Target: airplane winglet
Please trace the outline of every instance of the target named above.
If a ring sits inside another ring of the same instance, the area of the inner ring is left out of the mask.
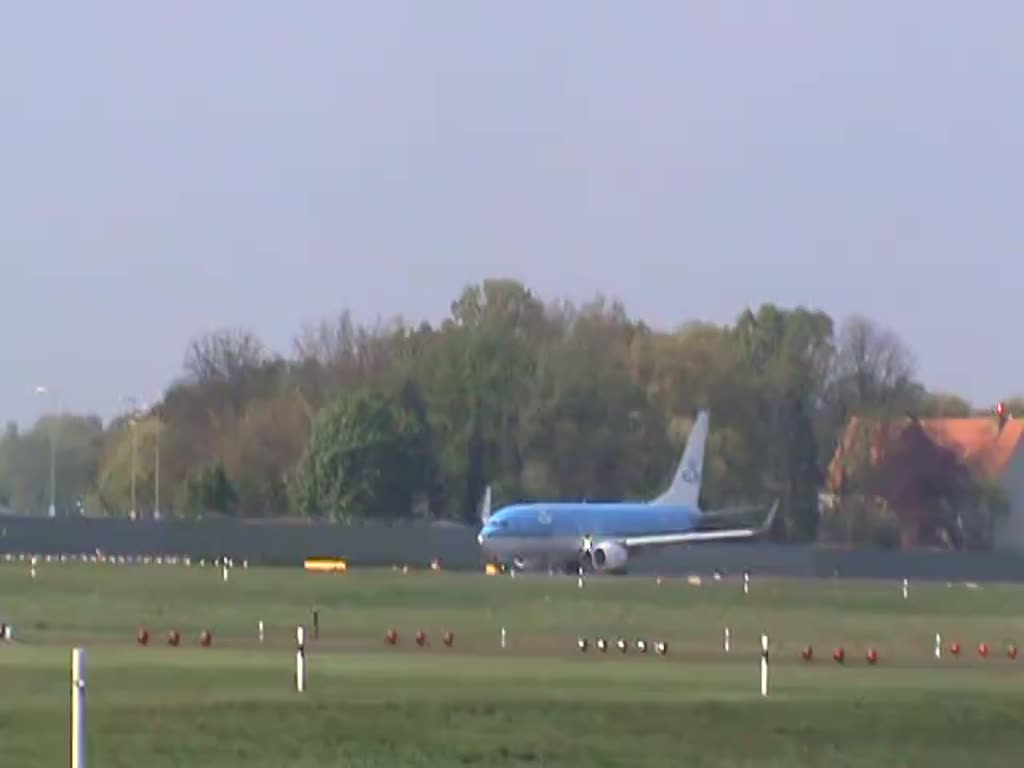
[[[491,514],[491,486],[488,484],[485,489],[481,502],[480,511],[480,519],[482,524],[486,524]]]
[[[771,507],[768,514],[763,522],[755,531],[755,535],[761,535],[768,532],[771,528],[778,511],[779,503],[779,499],[776,498]]]

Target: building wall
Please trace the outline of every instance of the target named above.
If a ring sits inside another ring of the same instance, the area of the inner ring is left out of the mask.
[[[1011,551],[1024,553],[1024,448],[1019,447],[1003,478],[1003,485],[1006,490],[1010,504],[1010,511],[1006,520],[996,526],[995,537],[995,548],[1002,551]]]

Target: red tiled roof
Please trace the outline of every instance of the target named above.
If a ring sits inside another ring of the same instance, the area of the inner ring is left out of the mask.
[[[975,418],[942,418],[917,420],[922,432],[934,443],[953,452],[965,466],[982,476],[995,479],[1002,476],[1024,439],[1024,420],[1008,419],[1000,431],[995,419],[988,417]],[[842,460],[857,444],[863,420],[854,416],[847,424],[828,468],[827,485],[835,491],[842,485],[845,473]],[[877,464],[884,449],[897,441],[914,421],[905,417],[888,423],[888,437],[883,435],[882,423],[878,422],[870,425],[872,463]]]
[[[955,452],[970,469],[985,477],[994,479],[1001,477],[1006,470],[1024,438],[1024,420],[1008,419],[1000,430],[994,418],[971,418],[927,419],[920,422],[924,430],[933,441]]]

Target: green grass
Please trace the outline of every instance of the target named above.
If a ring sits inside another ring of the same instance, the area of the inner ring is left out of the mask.
[[[1024,741],[1024,658],[1007,659],[1006,643],[1024,643],[1024,589],[911,584],[910,600],[903,601],[899,584],[753,580],[750,596],[735,581],[689,586],[683,579],[593,578],[581,592],[572,578],[505,578],[439,573],[353,572],[344,576],[266,569],[234,570],[227,584],[211,567],[43,564],[32,581],[26,564],[0,567],[0,617],[14,624],[18,642],[0,646],[0,750],[4,765],[51,766],[68,763],[70,647],[88,648],[88,752],[91,766],[267,766],[747,766],[1008,765]],[[577,653],[577,634],[666,640],[669,655]],[[309,643],[309,689],[302,697],[293,690],[295,625],[310,626],[313,607],[320,613],[320,636]],[[766,630],[772,639],[771,696],[759,697],[759,637]],[[965,647],[959,659],[933,657],[935,631]],[[182,632],[182,647],[169,649],[163,640],[172,626]],[[397,649],[384,644],[385,631],[393,626],[402,636]],[[428,648],[417,648],[411,638],[421,627],[432,639]],[[199,648],[197,636],[204,627],[214,634],[213,648]],[[837,644],[846,648],[847,662],[838,666],[828,655]],[[722,649],[722,627],[732,629],[733,649],[727,656]],[[800,661],[798,650],[808,643],[816,650],[813,664]],[[134,643],[139,625],[151,632],[149,648]],[[863,660],[869,645],[882,654],[877,667]],[[980,659],[974,648],[983,640],[992,648],[989,659]],[[446,629],[457,636],[451,649],[438,642]],[[507,627],[509,648],[499,649],[500,626]],[[256,640],[259,620],[265,621],[265,643]]]

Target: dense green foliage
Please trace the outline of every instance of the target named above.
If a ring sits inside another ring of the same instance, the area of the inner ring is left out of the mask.
[[[492,279],[467,288],[438,326],[394,322],[363,329],[347,315],[304,329],[289,356],[272,355],[256,337],[243,331],[214,332],[195,341],[186,352],[184,376],[171,386],[161,402],[105,426],[95,419],[69,415],[49,416],[24,435],[11,426],[0,443],[0,501],[21,511],[41,513],[49,502],[49,439],[56,442],[58,509],[64,514],[81,505],[91,514],[125,515],[132,507],[132,465],[135,469],[135,507],[143,518],[152,513],[156,497],[156,447],[159,440],[160,510],[166,515],[314,516],[340,520],[411,516],[473,520],[485,485],[493,485],[495,503],[528,498],[601,499],[641,498],[653,495],[669,478],[697,408],[712,410],[703,503],[764,505],[777,496],[783,501],[778,535],[803,542],[818,534],[817,494],[841,429],[851,414],[966,415],[972,406],[954,395],[927,392],[915,380],[911,356],[897,336],[857,316],[838,327],[825,312],[768,305],[743,312],[731,326],[692,322],[670,331],[655,330],[628,317],[620,305],[599,299],[579,308],[564,302],[545,304],[518,282]]]

